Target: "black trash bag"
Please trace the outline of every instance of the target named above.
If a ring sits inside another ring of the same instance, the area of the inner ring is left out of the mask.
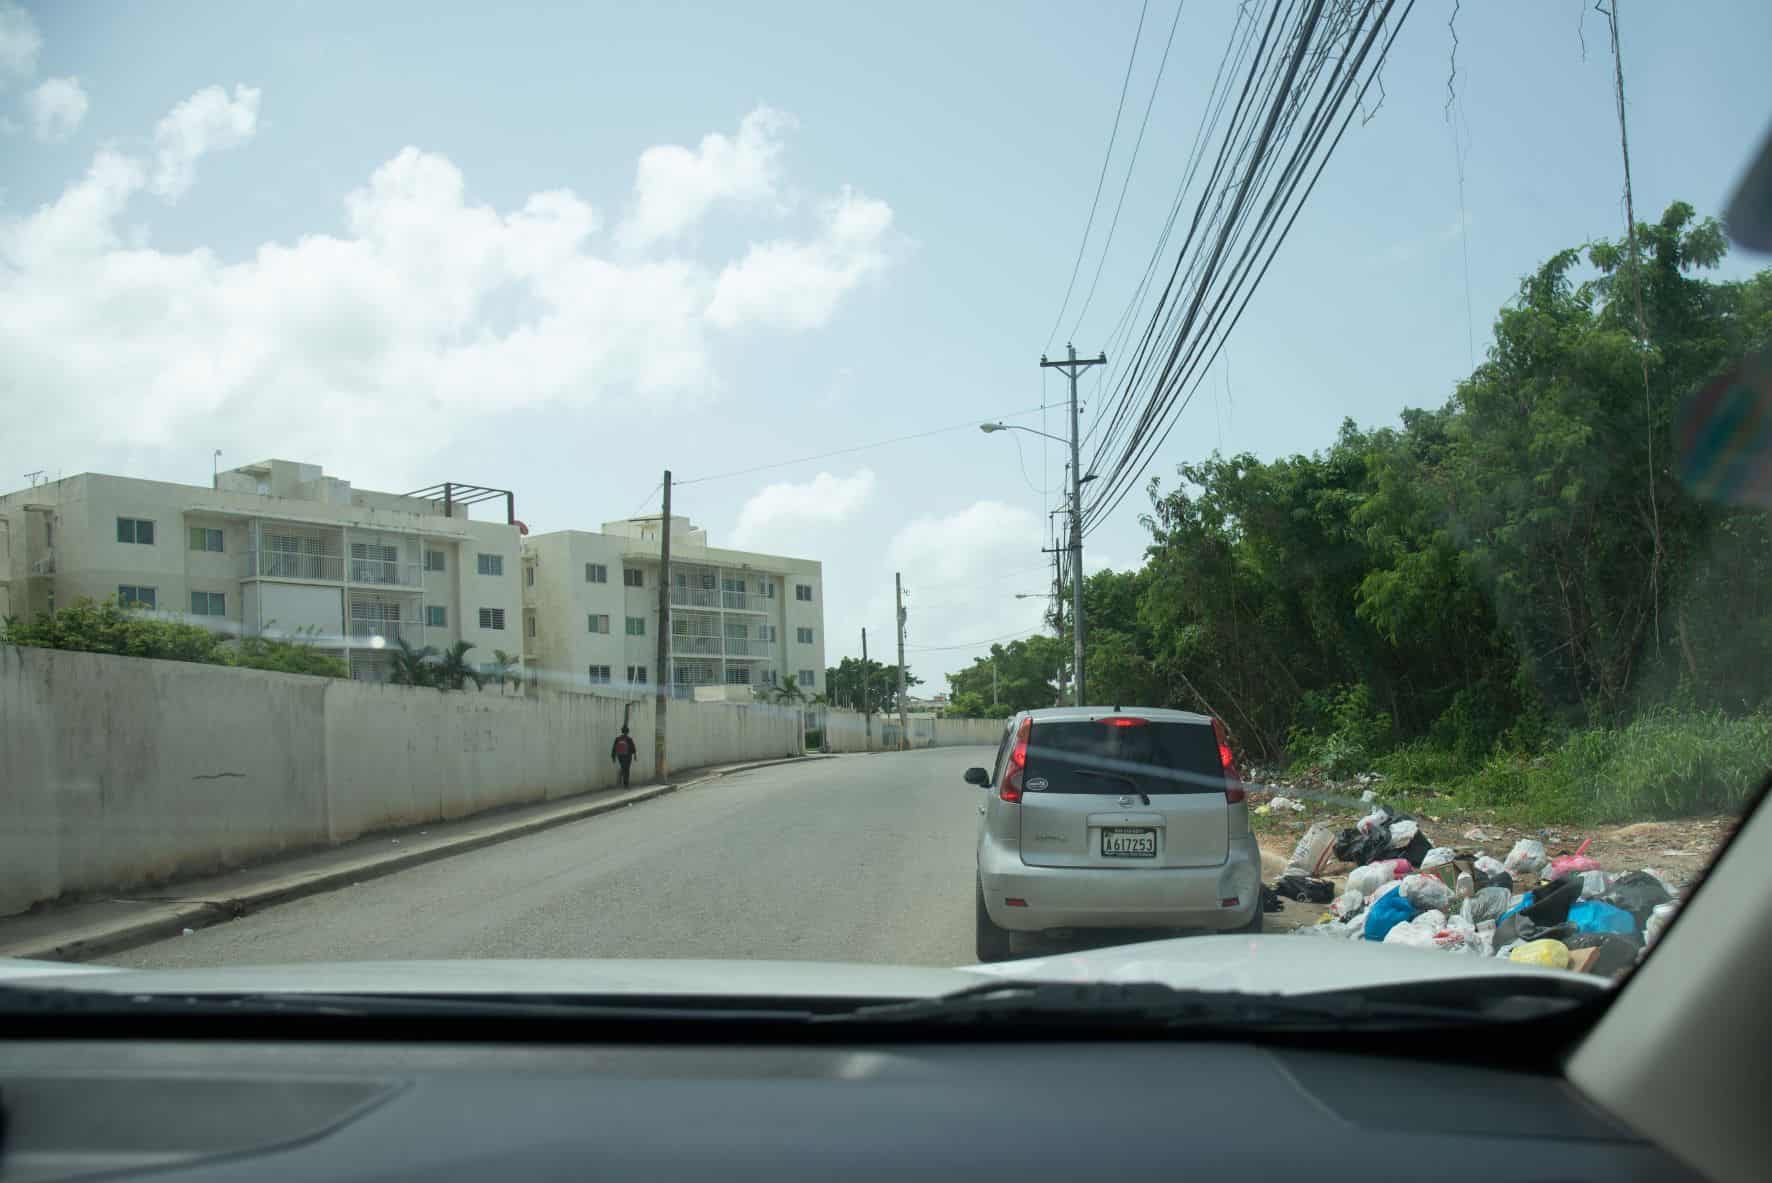
[[[1262,884],[1261,891],[1261,898],[1262,912],[1268,913],[1283,911],[1283,904],[1280,898],[1273,888]]]
[[[1638,871],[1624,874],[1614,881],[1600,899],[1633,914],[1640,932],[1644,927],[1653,908],[1674,898],[1659,880],[1646,872]]]
[[[1536,924],[1523,909],[1508,916],[1497,924],[1493,942],[1496,950],[1516,941],[1526,942],[1544,939],[1558,940],[1566,944],[1580,932],[1574,923],[1566,921],[1553,925]]]
[[[1416,835],[1407,845],[1400,849],[1392,852],[1392,857],[1399,857],[1407,859],[1414,867],[1419,869],[1428,852],[1432,849],[1432,844],[1425,834],[1418,829]]]
[[[1567,875],[1554,881],[1550,885],[1535,890],[1533,902],[1520,910],[1533,924],[1543,927],[1560,925],[1567,921],[1570,909],[1580,898],[1582,882],[1579,876]]]
[[[1616,933],[1578,934],[1564,942],[1572,951],[1584,948],[1598,948],[1601,952],[1587,968],[1587,972],[1602,976],[1610,977],[1635,965],[1642,949],[1642,942],[1638,937]]]
[[[1511,897],[1514,892],[1515,885],[1512,875],[1504,870],[1488,874],[1479,869],[1474,872],[1475,886],[1479,889],[1491,887],[1499,887],[1507,891]]]
[[[1277,880],[1272,889],[1277,895],[1305,902],[1322,904],[1331,902],[1334,898],[1334,886],[1328,881],[1297,874],[1286,874]]]
[[[1334,846],[1334,854],[1337,860],[1362,866],[1379,859],[1391,857],[1389,826],[1379,826],[1370,834],[1363,835],[1355,828],[1347,828],[1339,833]]]

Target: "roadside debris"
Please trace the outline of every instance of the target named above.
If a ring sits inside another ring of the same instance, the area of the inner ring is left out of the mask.
[[[1435,845],[1423,826],[1434,819],[1411,818],[1377,801],[1369,788],[1362,798],[1368,812],[1338,833],[1319,820],[1299,839],[1286,870],[1263,895],[1329,905],[1319,922],[1296,930],[1314,936],[1369,941],[1485,957],[1611,977],[1627,971],[1664,932],[1679,907],[1679,891],[1653,868],[1610,873],[1590,850],[1591,836],[1572,850],[1562,847],[1563,834],[1550,829],[1515,842],[1502,859],[1474,846]],[[1469,827],[1463,834],[1466,844],[1489,841],[1494,835],[1480,827]],[[1343,877],[1331,872],[1334,863],[1350,864]]]

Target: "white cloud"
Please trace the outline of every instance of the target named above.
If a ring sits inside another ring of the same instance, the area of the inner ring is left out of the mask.
[[[778,202],[781,135],[796,125],[790,115],[760,106],[742,119],[736,139],[717,134],[706,135],[694,151],[679,145],[659,145],[642,152],[637,166],[632,209],[617,231],[617,241],[626,247],[642,248],[679,235],[699,221],[718,200],[752,204]]]
[[[33,133],[38,140],[48,142],[64,141],[76,130],[88,111],[89,100],[77,77],[49,78],[27,94],[25,102]]]
[[[919,517],[904,525],[889,542],[887,555],[909,585],[926,584],[953,588],[957,591],[995,577],[1008,567],[1022,567],[1038,559],[1037,549],[1041,544],[1040,518],[1033,511],[993,500],[981,500],[955,513]]]
[[[174,202],[194,183],[196,162],[207,153],[239,146],[252,138],[256,131],[260,92],[257,88],[235,85],[232,97],[220,86],[209,86],[178,103],[155,128],[156,165],[152,185],[155,194]]]
[[[268,243],[232,260],[207,249],[154,250],[134,202],[165,179],[189,178],[192,161],[251,126],[257,93],[211,89],[182,104],[161,124],[158,159],[143,160],[107,147],[55,200],[22,217],[0,217],[0,415],[33,422],[31,455],[129,449],[141,462],[201,439],[233,456],[283,451],[397,483],[442,448],[483,428],[488,417],[530,406],[586,407],[614,393],[644,397],[698,396],[715,388],[708,316],[719,266],[686,257],[615,261],[596,250],[602,219],[569,189],[543,189],[507,211],[470,201],[465,177],[448,158],[411,147],[399,151],[342,200],[342,228]],[[788,507],[766,498],[753,527],[794,520]],[[219,126],[208,114],[217,100],[234,113],[219,135],[185,133]],[[16,433],[0,460],[26,443]]]
[[[865,280],[888,265],[892,211],[885,202],[863,197],[846,188],[824,211],[824,227],[819,237],[809,242],[779,241],[753,245],[742,260],[723,269],[708,314],[713,323],[727,330],[755,324],[797,331],[826,325],[843,297]]]
[[[0,84],[28,78],[35,72],[37,58],[42,46],[42,39],[30,14],[14,3],[0,3]]]
[[[811,481],[797,484],[785,482],[768,485],[746,501],[740,512],[733,536],[734,545],[743,548],[759,545],[771,545],[770,539],[811,526],[827,526],[842,522],[854,515],[868,500],[874,490],[875,474],[865,467],[846,479],[821,471]]]

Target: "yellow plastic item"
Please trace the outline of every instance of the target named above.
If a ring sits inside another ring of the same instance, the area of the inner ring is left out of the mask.
[[[1540,939],[1516,946],[1509,954],[1509,961],[1566,970],[1570,963],[1570,951],[1562,942],[1552,939]]]

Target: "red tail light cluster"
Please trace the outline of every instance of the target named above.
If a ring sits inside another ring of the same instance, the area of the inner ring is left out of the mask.
[[[1032,722],[1031,718],[1024,718],[1018,726],[1013,747],[1008,758],[999,791],[1000,799],[1006,802],[1019,803],[1023,796],[1022,786],[1026,763]]]
[[[1227,803],[1239,803],[1245,801],[1246,792],[1235,765],[1234,756],[1228,741],[1228,737],[1220,719],[1214,717],[1212,721],[1220,759],[1226,782],[1225,794]]]
[[[1138,727],[1147,725],[1147,720],[1142,718],[1128,716],[1114,715],[1102,718],[1099,722],[1110,727],[1121,728]]]

